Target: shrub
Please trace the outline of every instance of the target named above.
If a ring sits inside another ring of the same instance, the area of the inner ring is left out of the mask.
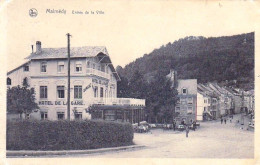
[[[7,121],[7,150],[78,150],[91,149],[122,146],[133,144],[133,131],[132,127],[130,123],[121,123],[115,122],[87,120],[81,121],[36,121],[27,120],[23,121]]]

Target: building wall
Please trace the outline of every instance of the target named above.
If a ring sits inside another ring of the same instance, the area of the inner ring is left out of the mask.
[[[197,80],[195,79],[187,79],[185,80],[178,80],[177,88],[178,94],[178,101],[175,108],[175,112],[178,114],[175,118],[177,125],[181,123],[182,120],[185,120],[186,125],[191,123],[191,119],[193,121],[197,120]],[[186,93],[183,93],[183,89],[186,89]]]
[[[210,97],[203,95],[202,94],[198,92],[197,95],[197,120],[202,121],[203,119],[203,113],[204,111],[209,112],[210,112]]]
[[[233,99],[234,101],[234,103],[235,113],[240,113],[242,99],[241,98],[239,95],[235,95]]]
[[[37,102],[41,110],[33,112],[30,116],[35,119],[40,119],[41,113],[46,112],[48,113],[48,120],[57,120],[57,112],[64,112],[65,120],[67,117],[67,91],[68,93],[67,84],[67,61],[63,59],[54,59],[50,60],[31,60],[29,67],[29,72],[25,72],[22,66],[6,76],[12,79],[12,86],[22,85],[23,79],[28,76],[30,87],[33,87],[35,90],[36,104]],[[74,119],[74,111],[82,112],[82,119],[90,119],[91,117],[87,110],[87,109],[97,98],[99,101],[101,88],[103,88],[103,98],[104,100],[117,97],[117,81],[115,77],[110,68],[104,64],[102,64],[105,69],[103,73],[101,70],[101,66],[96,58],[81,58],[77,59],[71,59],[71,79],[70,83],[71,91],[71,109],[70,113],[71,119]],[[78,85],[82,86],[82,99],[74,99],[74,85]],[[58,98],[57,90],[57,86],[65,86],[65,98]],[[47,86],[47,98],[40,98],[40,86]],[[41,72],[41,62],[47,62],[47,72]],[[58,70],[58,63],[64,62],[64,68],[63,72],[59,73]],[[75,67],[78,63],[82,63],[82,72],[76,72]],[[95,98],[94,96],[94,92],[95,87],[99,90]],[[91,70],[91,74],[87,74],[87,69]],[[89,66],[87,66],[87,61],[90,61]]]
[[[7,75],[8,76],[6,77],[11,79],[11,85],[8,85],[8,87],[18,86],[18,85],[22,86],[24,78],[26,78],[27,77],[29,85],[30,83],[30,78],[31,70],[27,71],[24,71],[24,67],[22,66],[18,68]],[[30,64],[28,64],[29,66],[30,69]]]
[[[197,119],[198,121],[202,121],[203,119],[203,114],[205,105],[204,104],[204,98],[202,94],[198,93],[197,94]]]

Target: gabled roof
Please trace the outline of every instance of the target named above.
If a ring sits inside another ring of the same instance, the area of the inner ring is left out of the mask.
[[[70,57],[73,58],[78,58],[95,57],[97,56],[98,57],[100,61],[104,61],[106,63],[110,65],[108,65],[111,69],[113,74],[116,78],[116,79],[120,81],[120,78],[113,65],[110,59],[109,55],[105,46],[85,46],[81,47],[71,47],[70,50]],[[35,52],[30,54],[30,56],[29,56],[24,59],[31,60],[50,59],[66,59],[68,56],[68,51],[66,47],[62,47],[64,48],[43,48],[42,47],[41,52],[37,53]],[[26,64],[30,62],[30,61],[27,62],[7,73],[8,74],[9,74],[18,69]]]
[[[88,57],[94,57],[101,53],[105,54],[105,55],[109,56],[108,51],[107,53],[106,47],[102,46],[85,46],[83,47],[71,47],[70,52],[70,54],[71,58]],[[31,55],[27,57],[25,58],[27,59],[51,59],[62,58],[66,58],[68,57],[67,48],[65,47],[61,48],[42,48],[40,53],[35,53],[37,52],[31,53]]]
[[[30,61],[28,61],[24,63],[12,70],[8,72],[7,71],[7,75],[8,75],[19,69],[24,66],[28,64]]]
[[[198,88],[199,88],[203,91],[208,95],[212,97],[219,97],[220,96],[218,92],[215,91],[215,90],[208,86],[207,85],[199,84]]]

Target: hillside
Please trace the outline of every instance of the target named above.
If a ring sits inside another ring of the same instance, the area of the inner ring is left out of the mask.
[[[232,36],[216,37],[210,37],[210,38],[190,36],[164,45],[148,54],[143,55],[143,57],[137,59],[133,62],[130,63],[123,68],[119,66],[116,68],[120,76],[128,79],[129,81],[133,76],[133,75],[137,70],[147,80],[151,79],[158,71],[166,75],[171,68],[178,72],[178,78],[188,79],[193,78],[198,79],[198,83],[202,83],[215,81],[221,83],[228,83],[228,85],[236,86],[247,90],[254,88],[254,32],[250,33]],[[232,80],[238,80],[235,85]]]

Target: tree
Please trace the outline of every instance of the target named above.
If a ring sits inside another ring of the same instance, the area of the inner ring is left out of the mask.
[[[32,110],[39,108],[37,104],[36,102],[35,104],[35,93],[34,88],[28,89],[26,87],[22,87],[18,86],[16,87],[8,88],[7,93],[7,112],[10,113],[19,113],[20,115],[24,113],[25,114],[29,114],[33,111]]]
[[[176,89],[172,87],[172,82],[168,79],[166,77],[160,70],[155,76],[153,80],[149,85],[148,83],[146,99],[146,104],[147,112],[151,120],[155,122],[164,122],[168,123],[172,121],[173,117],[175,104],[177,100],[177,95],[178,93]]]
[[[128,82],[127,78],[124,77],[119,74],[121,80],[119,82],[118,80],[117,87],[117,96],[120,97],[129,97],[129,89]]]
[[[131,78],[130,78],[128,86],[129,90],[129,97],[142,99],[143,98],[146,96],[146,88],[147,84],[145,80],[144,79],[143,75],[142,75],[137,69]]]

